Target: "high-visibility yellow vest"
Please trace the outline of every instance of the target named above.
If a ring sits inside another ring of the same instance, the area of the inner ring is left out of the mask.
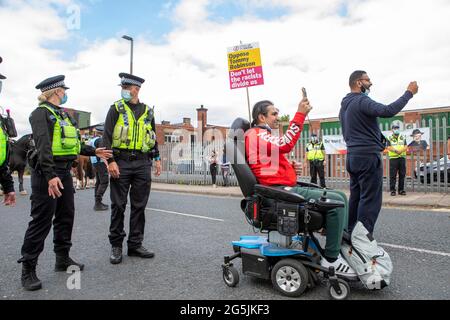
[[[312,161],[316,160],[320,161],[324,161],[325,157],[325,154],[323,148],[323,144],[321,141],[320,143],[314,144],[311,143],[307,144],[306,148],[307,150],[307,157],[308,161]]]
[[[390,146],[394,148],[395,150],[402,151],[400,155],[395,152],[391,151],[389,151],[389,157],[390,159],[405,158],[406,156],[406,147],[407,143],[406,142],[406,138],[400,134],[397,138],[393,135],[391,135],[388,139],[390,143]]]
[[[7,146],[8,138],[1,125],[0,126],[0,166],[1,166],[5,163],[7,155]]]
[[[51,107],[45,104],[41,104],[40,107],[45,108],[51,112],[56,119],[53,132],[52,151],[53,156],[76,156],[80,153],[81,147],[80,139],[78,130],[76,128],[72,123],[69,117],[64,113],[64,118]]]
[[[146,109],[144,113],[140,118],[136,120],[133,112],[124,100],[120,100],[115,103],[116,110],[119,112],[119,117],[116,123],[113,134],[112,142],[112,147],[121,150],[134,150],[141,151],[148,154],[155,145],[156,141],[156,135],[152,127],[151,122],[153,118],[153,110],[146,106]]]

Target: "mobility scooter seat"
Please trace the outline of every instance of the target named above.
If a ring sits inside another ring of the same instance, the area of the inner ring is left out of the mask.
[[[280,188],[265,186],[257,184],[256,186],[255,184],[255,189],[256,193],[264,197],[281,201],[298,204],[305,203],[306,201],[304,197],[300,195],[286,190],[282,187]]]

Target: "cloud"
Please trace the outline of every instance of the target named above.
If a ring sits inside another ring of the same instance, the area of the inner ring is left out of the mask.
[[[293,114],[296,110],[302,85],[306,87],[314,108],[311,118],[338,114],[341,99],[348,91],[348,76],[356,69],[365,69],[374,83],[372,97],[380,102],[390,103],[402,94],[411,80],[419,81],[420,92],[406,108],[411,109],[450,105],[450,79],[448,75],[450,68],[450,21],[450,2],[443,0],[430,1],[408,0],[323,1],[257,0],[247,2],[242,14],[230,20],[213,21],[209,11],[218,1],[184,0],[162,9],[172,11],[175,27],[165,37],[165,42],[150,41],[144,34],[135,36],[135,73],[147,79],[141,93],[142,101],[156,106],[157,120],[181,121],[184,116],[196,119],[196,109],[202,104],[209,109],[208,122],[227,126],[238,116],[247,117],[248,111],[245,89],[229,90],[226,48],[244,42],[260,41],[265,80],[265,86],[250,88],[251,103],[268,98],[276,103],[282,114]],[[67,16],[54,8],[70,4],[66,1],[26,2],[7,1],[0,9],[0,30],[15,30],[10,33],[2,31],[0,42],[0,54],[5,58],[0,70],[9,77],[0,98],[0,105],[11,107],[21,133],[29,132],[28,116],[36,106],[38,92],[33,87],[45,77],[57,74],[66,74],[70,88],[68,106],[92,112],[92,122],[103,122],[110,105],[119,98],[118,73],[129,69],[129,45],[119,37],[95,42],[79,38],[76,32],[65,30]],[[72,39],[82,42],[83,46],[71,61],[63,60],[61,51],[46,49],[48,43]],[[287,14],[268,20],[247,12],[252,8],[274,8],[285,7]]]

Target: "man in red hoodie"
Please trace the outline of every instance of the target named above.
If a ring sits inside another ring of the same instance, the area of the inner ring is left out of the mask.
[[[246,158],[249,165],[256,178],[260,184],[270,186],[283,186],[292,187],[292,191],[302,195],[306,200],[314,199],[318,200],[324,192],[320,189],[314,188],[306,188],[297,186],[296,163],[291,163],[286,156],[295,146],[301,135],[305,118],[312,109],[306,97],[299,104],[298,109],[285,134],[281,137],[272,134],[272,129],[279,129],[279,112],[271,101],[260,101],[254,107],[252,115],[253,119],[252,128],[245,133]],[[348,214],[346,194],[336,191],[328,190],[327,197],[331,199],[345,202],[345,208],[339,208],[329,211],[326,216],[326,228],[327,232],[325,254],[321,262],[322,266],[327,267],[334,266],[337,274],[356,277],[356,273],[343,258],[340,253],[343,231],[346,226]]]

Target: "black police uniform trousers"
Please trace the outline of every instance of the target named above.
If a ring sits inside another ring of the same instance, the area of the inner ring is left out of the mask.
[[[131,208],[130,219],[130,229],[127,243],[129,249],[135,249],[141,247],[143,242],[145,225],[145,212],[150,192],[151,184],[151,171],[152,167],[151,160],[145,159],[134,160],[116,159],[120,172],[120,176],[117,180],[111,177],[110,183],[111,205],[111,220],[109,240],[113,247],[121,247],[126,234],[124,230],[124,220],[127,203],[128,193],[130,193],[130,204]]]
[[[107,168],[104,162],[100,160],[94,165],[96,178],[95,191],[95,199],[97,202],[101,202],[109,184],[109,176]]]
[[[319,175],[320,182],[320,186],[323,188],[327,187],[326,186],[325,182],[325,178],[324,161],[314,160],[310,162],[310,169],[311,179],[311,183],[316,184],[317,184],[317,175]]]
[[[350,175],[350,185],[349,214],[349,222],[348,231],[352,232],[354,227],[358,221],[362,222],[366,229],[372,234],[382,205],[383,167],[381,155],[376,153],[372,154],[356,154],[350,153],[347,156],[346,168]]]
[[[399,177],[398,192],[400,192],[404,191],[405,180],[406,172],[406,160],[404,157],[400,157],[395,159],[390,159],[389,163],[390,165],[390,191],[395,193],[396,189],[396,183],[397,173]]]
[[[57,255],[63,255],[68,254],[72,245],[71,241],[74,219],[75,208],[74,207],[74,190],[72,177],[70,169],[70,162],[65,168],[56,168],[55,172],[62,182],[64,189],[60,190],[62,194],[61,198],[54,199],[48,195],[48,183],[41,171],[32,170],[31,175],[31,185],[32,189],[31,200],[31,221],[25,234],[24,242],[21,250],[22,258],[19,262],[35,262],[44,248],[45,239],[50,231],[53,221],[54,245],[54,250]]]

